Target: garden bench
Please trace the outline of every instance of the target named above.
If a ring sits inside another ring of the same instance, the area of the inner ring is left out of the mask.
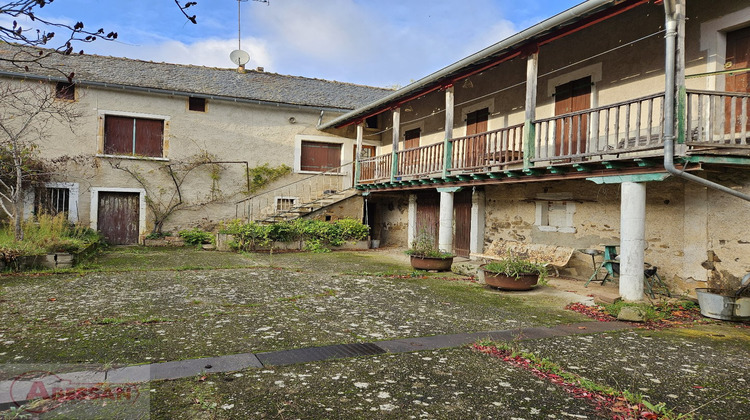
[[[471,253],[469,257],[473,258],[487,260],[501,260],[506,258],[509,250],[515,255],[522,258],[545,265],[554,269],[556,276],[560,276],[558,269],[566,266],[576,249],[565,247],[545,244],[525,243],[513,241],[499,240],[494,240],[483,254]]]

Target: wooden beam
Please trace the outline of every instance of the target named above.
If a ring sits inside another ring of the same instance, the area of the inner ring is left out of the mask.
[[[390,181],[395,183],[398,169],[398,155],[397,155],[400,137],[400,108],[395,108],[392,113],[392,164]]]
[[[454,87],[451,85],[445,89],[445,116],[444,139],[443,177],[448,177],[450,168],[452,165],[452,142],[450,141],[453,137],[454,106]]]
[[[524,136],[524,145],[523,168],[530,168],[532,165],[531,159],[535,154],[534,140],[535,142],[535,128],[533,122],[535,117],[537,90],[538,68],[538,51],[527,56],[526,86],[525,109]]]

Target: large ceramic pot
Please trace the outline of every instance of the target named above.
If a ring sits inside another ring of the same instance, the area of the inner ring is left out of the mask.
[[[519,276],[517,279],[514,277],[483,270],[484,273],[485,283],[490,286],[506,290],[513,290],[518,291],[529,290],[538,284],[539,274],[527,274]]]
[[[445,258],[436,258],[417,256],[412,255],[410,259],[412,267],[417,270],[434,271],[450,271],[453,260],[453,257]]]

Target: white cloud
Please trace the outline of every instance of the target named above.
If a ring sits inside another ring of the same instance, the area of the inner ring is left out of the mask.
[[[136,45],[103,42],[95,45],[92,44],[85,46],[86,53],[120,56],[151,61],[198,65],[203,66],[228,68],[235,67],[229,59],[229,53],[237,48],[237,40],[206,39],[189,44],[177,41],[166,41],[154,44]],[[262,66],[268,69],[273,68],[273,61],[264,40],[252,38],[247,38],[242,41],[242,49],[250,53],[250,61],[245,67],[250,68]]]

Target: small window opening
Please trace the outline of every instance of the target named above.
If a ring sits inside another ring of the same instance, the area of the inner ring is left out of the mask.
[[[291,210],[294,206],[295,200],[295,198],[288,198],[278,197],[276,200],[276,207],[277,211],[287,211]]]
[[[378,123],[378,117],[379,116],[375,115],[365,119],[365,128],[375,129],[379,128]]]
[[[34,211],[35,214],[45,213],[54,216],[60,213],[67,213],[70,209],[70,190],[67,188],[58,188],[48,187],[46,188],[40,188],[35,196]]]
[[[63,82],[58,82],[56,85],[55,96],[57,99],[68,100],[72,101],[75,100],[75,84],[71,83]]]
[[[202,112],[206,112],[206,99],[204,98],[190,97],[188,103],[189,101],[189,110],[191,111]]]

